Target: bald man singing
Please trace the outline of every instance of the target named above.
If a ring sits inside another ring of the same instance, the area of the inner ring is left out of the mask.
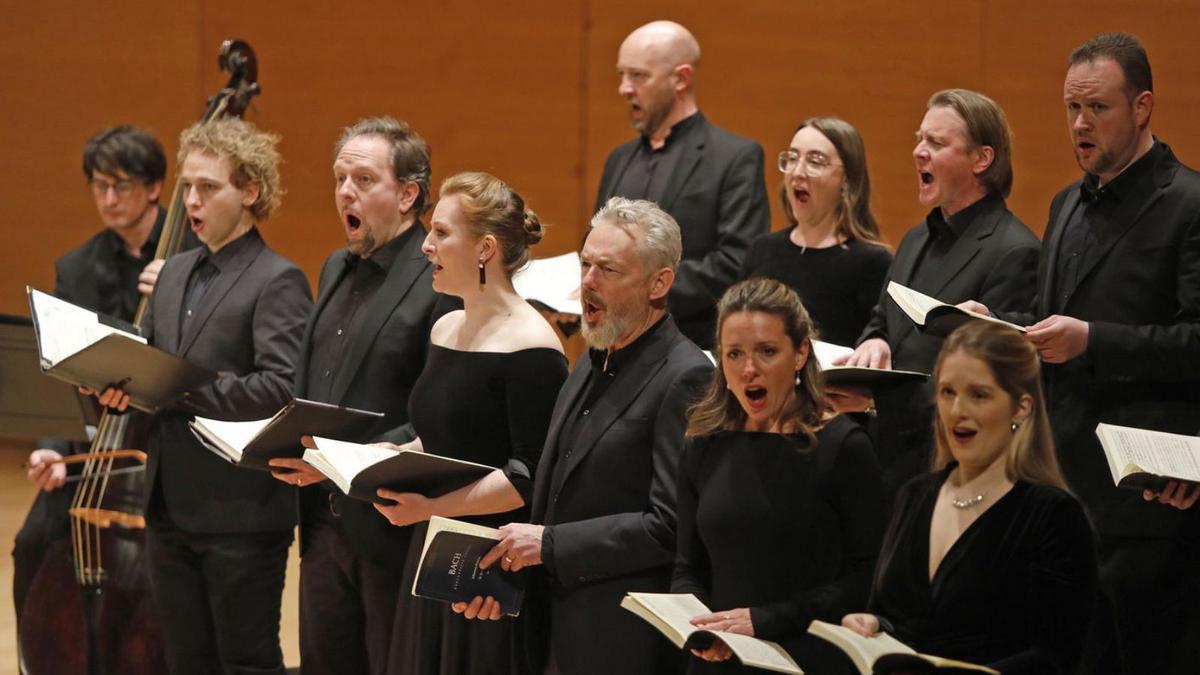
[[[640,136],[617,147],[608,156],[597,194],[596,211],[614,196],[651,200],[674,217],[681,229],[683,246],[682,260],[669,296],[669,309],[681,331],[701,347],[710,348],[714,340],[715,302],[734,281],[752,239],[769,231],[768,197],[763,176],[763,150],[756,142],[721,129],[709,122],[697,106],[695,87],[701,51],[696,38],[684,27],[671,21],[655,21],[635,29],[622,43],[617,60],[618,93],[628,105],[629,121]]]

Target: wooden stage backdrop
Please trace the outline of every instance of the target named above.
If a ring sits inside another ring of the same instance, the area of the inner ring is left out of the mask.
[[[27,313],[23,287],[52,288],[54,259],[98,230],[97,217],[78,165],[82,144],[93,132],[126,121],[152,129],[173,155],[180,130],[202,113],[203,99],[224,81],[215,66],[215,51],[223,38],[247,39],[257,51],[263,93],[247,117],[282,136],[284,208],[264,229],[267,240],[315,277],[323,258],[342,241],[332,201],[331,146],[342,127],[362,116],[385,113],[409,120],[432,144],[435,182],[462,169],[488,170],[511,182],[553,227],[537,255],[555,255],[576,246],[590,211],[604,157],[613,146],[631,136],[613,74],[617,47],[629,29],[654,18],[673,18],[692,28],[703,47],[698,86],[700,106],[715,123],[758,140],[766,149],[768,185],[778,185],[773,160],[802,118],[818,114],[840,115],[860,127],[867,144],[877,212],[891,243],[924,214],[916,199],[911,144],[929,94],[944,87],[969,87],[988,93],[1006,109],[1016,134],[1016,183],[1010,206],[1039,233],[1053,192],[1078,174],[1068,144],[1061,93],[1066,54],[1083,39],[1101,31],[1126,30],[1139,34],[1149,49],[1156,76],[1157,104],[1152,126],[1185,161],[1200,166],[1200,46],[1191,33],[1200,22],[1200,1],[1005,0],[687,3],[646,0],[543,0],[507,3],[466,0],[376,2],[353,5],[320,2],[250,3],[229,1],[83,3],[46,0],[34,3],[8,3],[0,27],[0,146],[5,156],[0,168],[0,313]]]
[[[1193,0],[939,0],[916,3],[882,0],[835,2],[667,2],[656,0],[534,0],[507,4],[481,0],[249,3],[230,0],[79,2],[59,0],[6,1],[0,23],[0,242],[0,313],[27,313],[24,285],[53,288],[53,261],[100,227],[79,167],[82,147],[89,135],[114,124],[131,123],[149,128],[174,155],[179,131],[202,113],[205,98],[225,80],[214,63],[222,39],[245,38],[257,51],[263,92],[246,117],[281,135],[286,195],[281,213],[263,229],[269,242],[315,277],[326,254],[343,243],[332,200],[332,145],[341,128],[362,116],[388,114],[406,119],[432,143],[435,184],[455,171],[487,170],[508,180],[553,227],[537,255],[555,255],[576,247],[589,215],[605,155],[631,135],[614,76],[617,47],[627,31],[651,19],[672,18],[692,28],[705,53],[697,82],[701,107],[715,123],[762,142],[768,159],[763,169],[773,193],[778,180],[773,159],[805,116],[834,114],[852,121],[864,134],[875,191],[874,205],[891,243],[925,214],[916,201],[911,147],[928,95],[945,87],[981,89],[1004,106],[1015,132],[1016,183],[1010,206],[1039,233],[1053,192],[1078,175],[1069,147],[1061,94],[1066,55],[1078,43],[1097,32],[1126,30],[1142,37],[1154,65],[1158,106],[1151,125],[1185,161],[1200,167],[1200,46],[1192,33],[1200,23],[1200,2]],[[32,493],[17,477],[25,449],[20,444],[1,454],[6,499],[0,499],[0,531],[5,551]],[[10,595],[0,591],[0,669],[12,662]],[[289,588],[284,642],[295,659],[294,587]],[[0,582],[7,589],[12,559],[1,555]],[[775,228],[783,220],[773,203]]]

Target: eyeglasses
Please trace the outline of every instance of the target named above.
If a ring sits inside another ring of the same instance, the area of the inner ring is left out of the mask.
[[[798,165],[803,167],[799,172],[810,177],[822,177],[831,172],[833,168],[841,165],[832,161],[828,157],[816,152],[810,152],[802,157],[796,150],[787,150],[780,153],[778,157],[778,168],[780,172],[787,173],[796,170]]]
[[[89,184],[94,195],[100,197],[106,196],[111,189],[119,196],[124,196],[129,194],[138,183],[135,181],[126,179],[113,182],[100,179],[92,179]]]

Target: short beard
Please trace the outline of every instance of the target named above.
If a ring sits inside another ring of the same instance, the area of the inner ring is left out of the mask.
[[[347,238],[347,245],[350,252],[355,255],[365,258],[376,248],[376,240],[372,232],[366,230],[364,235],[360,240],[356,241]],[[365,228],[365,224],[359,227]]]

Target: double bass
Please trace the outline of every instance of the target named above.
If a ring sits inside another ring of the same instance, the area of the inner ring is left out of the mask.
[[[79,475],[68,479],[78,483],[69,511],[71,535],[52,544],[31,582],[18,627],[20,670],[24,675],[155,675],[166,674],[161,629],[150,598],[144,561],[145,521],[140,509],[146,489],[145,452],[131,448],[145,448],[151,417],[135,413],[115,414],[102,410],[95,435],[87,453],[65,458],[64,463],[83,465]],[[201,123],[226,116],[241,116],[259,89],[256,58],[251,47],[241,39],[222,42],[217,65],[231,76],[223,88],[209,100]],[[180,251],[187,223],[182,190],[177,179],[154,258],[166,258]],[[139,330],[144,330],[149,298],[141,298],[133,322]],[[134,467],[120,467],[118,462],[134,461]]]

